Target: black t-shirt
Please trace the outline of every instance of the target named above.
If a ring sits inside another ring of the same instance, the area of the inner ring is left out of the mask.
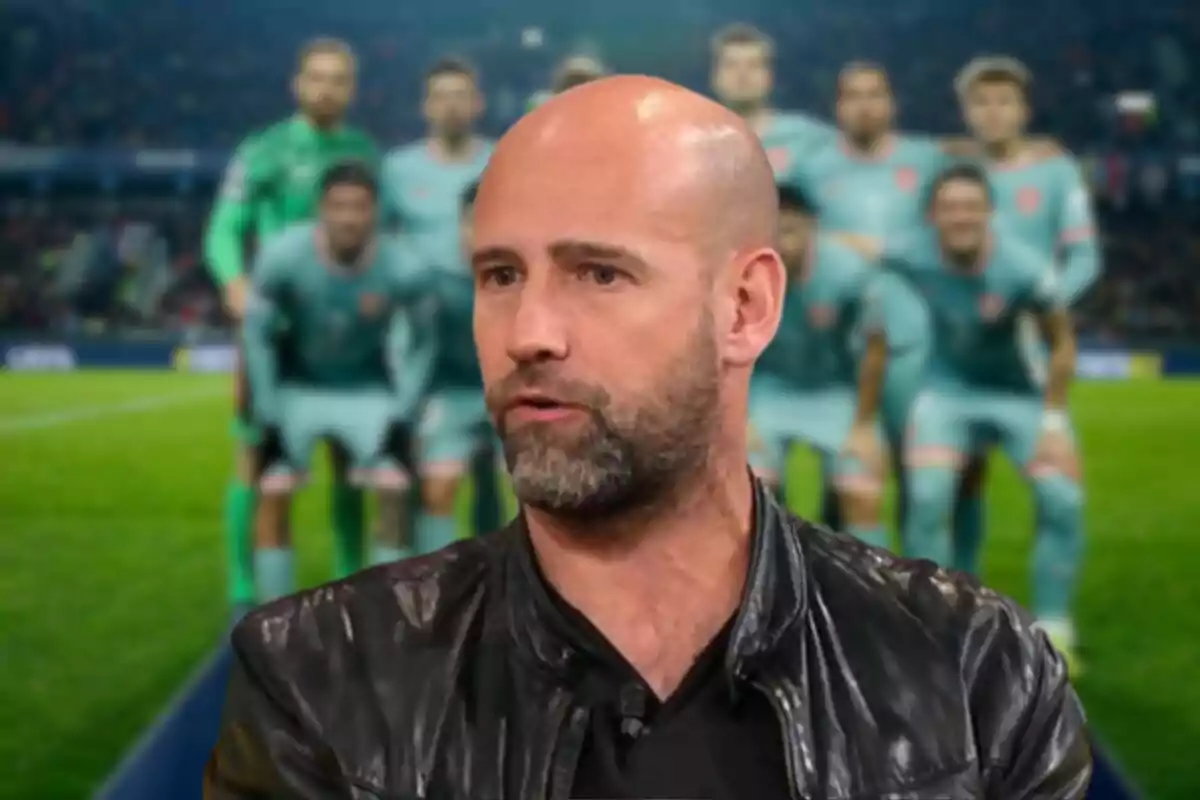
[[[572,793],[572,800],[791,800],[779,720],[764,695],[748,685],[734,690],[723,666],[731,622],[700,655],[674,695],[661,703],[641,677],[584,616],[557,597],[553,597],[563,619],[596,661],[581,693],[592,709],[587,737],[577,767]]]

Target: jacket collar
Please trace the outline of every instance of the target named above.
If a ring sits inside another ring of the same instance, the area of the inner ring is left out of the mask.
[[[781,646],[783,639],[804,615],[807,577],[804,557],[794,521],[761,482],[754,478],[754,528],[748,578],[739,607],[736,612],[724,661],[726,674],[734,685],[755,675]],[[508,590],[508,622],[518,660],[556,682],[576,683],[594,663],[553,598],[538,565],[522,517],[513,523],[506,567]]]

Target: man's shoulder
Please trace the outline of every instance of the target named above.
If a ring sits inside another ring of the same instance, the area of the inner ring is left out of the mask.
[[[812,114],[793,110],[778,110],[773,113],[772,122],[780,134],[793,135],[834,136],[837,132],[830,123]]]
[[[906,654],[927,663],[913,663],[917,668],[928,669],[938,666],[957,672],[968,686],[981,662],[1032,664],[1044,652],[1044,637],[1034,628],[1032,619],[1012,599],[982,585],[973,576],[939,567],[928,560],[908,559],[868,545],[852,537],[815,526],[804,527],[804,547],[813,583],[811,594],[820,597],[827,608],[844,609],[854,615],[845,621],[848,633],[862,646]]]
[[[423,651],[447,647],[449,638],[434,634],[456,627],[452,620],[458,616],[466,616],[488,584],[488,575],[499,566],[496,542],[486,537],[458,543],[428,556],[413,558],[365,570],[347,578],[282,598],[255,609],[236,625],[231,636],[236,650],[263,670],[285,680],[304,678],[306,682],[334,676],[349,662],[364,664],[377,660],[385,667],[403,669],[403,659]]]
[[[278,146],[284,141],[290,138],[294,120],[289,116],[259,128],[252,132],[242,140],[241,148],[246,148],[248,153],[254,155],[266,154],[271,148]]]
[[[280,162],[280,153],[288,149],[289,145],[292,118],[286,118],[257,129],[246,136],[240,141],[235,151],[235,161],[245,173],[250,182],[257,183],[270,180],[277,170]]]
[[[391,148],[384,157],[384,168],[389,171],[408,170],[424,166],[428,161],[428,141],[422,139]]]
[[[931,270],[940,268],[940,259],[936,233],[927,225],[918,225],[895,230],[885,235],[882,240],[881,256],[883,263],[895,266],[904,266],[911,270]]]
[[[315,254],[315,230],[317,225],[314,221],[308,220],[290,224],[266,238],[262,247],[264,259],[271,262],[291,262]]]

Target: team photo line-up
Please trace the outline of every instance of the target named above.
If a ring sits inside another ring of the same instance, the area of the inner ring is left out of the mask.
[[[984,56],[964,66],[954,85],[968,133],[944,139],[895,131],[896,104],[885,69],[871,62],[849,62],[838,75],[835,121],[771,108],[773,50],[770,38],[750,26],[731,25],[712,43],[712,92],[756,131],[775,173],[780,207],[778,246],[789,276],[783,322],[753,375],[749,413],[751,468],[781,494],[788,449],[803,444],[820,459],[822,514],[828,524],[876,545],[963,571],[978,573],[986,519],[982,493],[987,456],[997,446],[1023,472],[1036,504],[1032,573],[1032,614],[1073,670],[1079,667],[1070,608],[1083,544],[1083,491],[1066,395],[1074,373],[1075,343],[1069,310],[1096,280],[1100,268],[1089,194],[1076,160],[1052,139],[1027,135],[1032,77],[1020,61]],[[426,138],[383,154],[369,135],[343,122],[354,97],[356,62],[351,48],[337,39],[317,39],[300,52],[293,84],[298,113],[246,137],[228,168],[205,236],[206,261],[241,332],[241,364],[237,377],[236,468],[225,498],[229,599],[235,614],[295,590],[289,509],[319,441],[330,442],[335,575],[436,550],[462,537],[460,489],[474,463],[498,453],[473,342],[473,301],[478,282],[515,279],[472,269],[469,244],[475,191],[494,144],[475,130],[484,107],[478,74],[464,59],[444,58],[424,75]],[[485,530],[516,510],[511,491],[481,484],[476,529]],[[605,68],[593,58],[564,61],[551,94],[604,76]],[[601,252],[571,261],[578,280],[612,282],[621,266]],[[898,485],[894,537],[882,510],[886,480]],[[369,536],[364,491],[378,500]]]

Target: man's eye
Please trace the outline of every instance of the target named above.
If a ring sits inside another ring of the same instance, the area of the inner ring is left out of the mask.
[[[505,287],[510,286],[516,283],[519,277],[518,272],[515,267],[507,266],[494,266],[482,270],[480,274],[480,281],[482,285],[493,285],[499,287]]]
[[[619,269],[610,265],[599,263],[593,263],[589,262],[581,265],[578,272],[580,278],[590,280],[599,285],[605,286],[613,284],[621,277],[622,273]]]

